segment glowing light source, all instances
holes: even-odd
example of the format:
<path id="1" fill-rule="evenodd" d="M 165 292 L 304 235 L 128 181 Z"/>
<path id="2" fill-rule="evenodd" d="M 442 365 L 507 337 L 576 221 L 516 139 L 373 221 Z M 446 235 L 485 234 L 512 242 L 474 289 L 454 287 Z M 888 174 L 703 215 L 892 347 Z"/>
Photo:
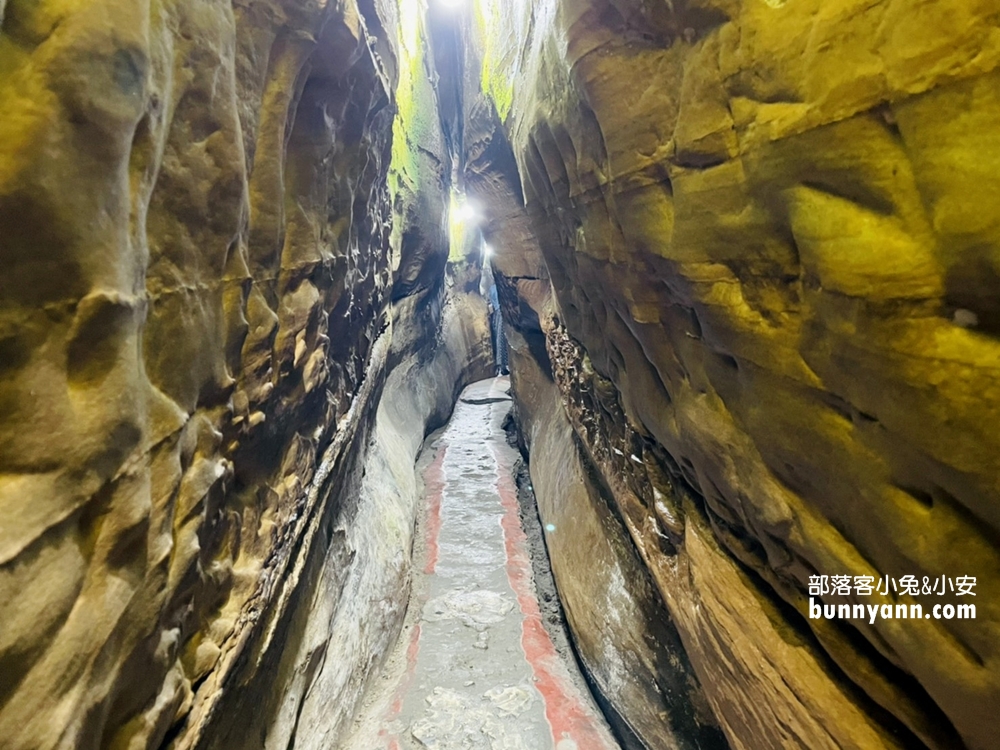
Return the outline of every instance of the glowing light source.
<path id="1" fill-rule="evenodd" d="M 457 206 L 457 218 L 464 222 L 471 222 L 477 218 L 477 212 L 475 206 L 468 201 L 464 201 Z"/>
<path id="2" fill-rule="evenodd" d="M 438 0 L 443 6 L 452 8 L 456 8 L 463 3 L 463 0 Z"/>
<path id="3" fill-rule="evenodd" d="M 482 251 L 483 257 L 487 259 L 491 257 L 493 253 L 493 248 L 489 244 L 484 242 L 482 246 Z"/>

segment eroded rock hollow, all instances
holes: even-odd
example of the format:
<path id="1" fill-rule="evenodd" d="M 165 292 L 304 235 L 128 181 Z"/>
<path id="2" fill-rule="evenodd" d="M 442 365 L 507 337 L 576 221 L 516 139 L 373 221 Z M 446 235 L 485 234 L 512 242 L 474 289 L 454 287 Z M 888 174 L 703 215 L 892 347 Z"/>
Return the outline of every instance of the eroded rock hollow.
<path id="1" fill-rule="evenodd" d="M 342 0 L 173 0 L 0 0 L 0 748 L 226 748 L 336 748 L 396 638 L 407 606 L 419 482 L 413 468 L 424 436 L 446 421 L 462 387 L 495 373 L 485 290 L 495 281 L 509 349 L 514 418 L 575 650 L 624 748 L 913 748 L 993 750 L 1000 740 L 1000 7 L 994 0 Z M 863 618 L 814 616 L 822 605 L 867 605 Z M 974 617 L 937 617 L 933 606 L 971 604 Z M 887 594 L 862 594 L 854 584 L 869 575 Z M 867 616 L 868 604 L 890 606 L 890 616 Z"/>
<path id="2" fill-rule="evenodd" d="M 15 2 L 0 4 L 0 247 L 0 511 L 0 744 L 5 748 L 328 747 L 356 705 L 365 677 L 391 641 L 406 604 L 408 553 L 415 497 L 413 462 L 425 432 L 445 419 L 461 386 L 492 371 L 485 302 L 478 294 L 479 258 L 450 250 L 446 209 L 453 175 L 417 14 L 403 19 L 394 3 Z M 399 106 L 423 98 L 424 108 Z"/>

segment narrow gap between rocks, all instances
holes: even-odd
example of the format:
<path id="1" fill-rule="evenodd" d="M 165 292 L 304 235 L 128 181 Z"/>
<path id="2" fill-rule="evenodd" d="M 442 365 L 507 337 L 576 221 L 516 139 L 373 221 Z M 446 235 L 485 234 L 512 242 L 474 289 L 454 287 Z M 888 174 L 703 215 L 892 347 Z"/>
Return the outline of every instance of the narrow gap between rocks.
<path id="1" fill-rule="evenodd" d="M 418 517 L 411 598 L 403 629 L 379 677 L 369 690 L 350 736 L 339 746 L 345 750 L 364 747 L 380 750 L 495 748 L 510 750 L 609 750 L 619 747 L 593 698 L 574 658 L 546 560 L 540 526 L 526 487 L 518 488 L 516 478 L 521 459 L 505 428 L 511 405 L 508 378 L 500 377 L 470 385 L 462 394 L 448 424 L 427 438 L 418 461 L 418 473 L 423 479 L 423 502 Z"/>

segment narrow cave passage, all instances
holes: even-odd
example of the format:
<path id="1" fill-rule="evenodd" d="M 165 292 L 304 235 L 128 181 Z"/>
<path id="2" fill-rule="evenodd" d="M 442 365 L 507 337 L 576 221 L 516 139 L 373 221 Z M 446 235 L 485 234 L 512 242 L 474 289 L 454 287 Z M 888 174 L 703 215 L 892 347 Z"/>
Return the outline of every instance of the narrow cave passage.
<path id="1" fill-rule="evenodd" d="M 602 750 L 617 741 L 633 750 L 998 750 L 1000 741 L 1000 0 L 0 0 L 0 750 Z M 511 464 L 519 453 L 537 507 L 517 524 Z M 557 585 L 568 634 L 543 627 Z M 508 447 L 499 424 L 509 409 L 519 452 Z"/>
<path id="2" fill-rule="evenodd" d="M 343 750 L 452 750 L 486 747 L 508 750 L 610 750 L 618 748 L 577 667 L 563 633 L 549 631 L 561 627 L 550 606 L 541 605 L 532 573 L 529 544 L 520 516 L 513 472 L 518 452 L 508 444 L 503 422 L 511 407 L 508 378 L 500 377 L 470 385 L 462 394 L 448 425 L 427 438 L 417 466 L 423 481 L 423 500 L 413 561 L 413 588 L 404 629 L 378 680 L 374 680 L 350 735 L 339 747 Z"/>

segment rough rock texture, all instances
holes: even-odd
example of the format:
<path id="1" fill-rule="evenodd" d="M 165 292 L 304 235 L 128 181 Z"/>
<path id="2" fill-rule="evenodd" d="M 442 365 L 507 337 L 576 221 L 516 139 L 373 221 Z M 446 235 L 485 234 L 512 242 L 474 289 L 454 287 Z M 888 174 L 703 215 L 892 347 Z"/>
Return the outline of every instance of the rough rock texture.
<path id="1" fill-rule="evenodd" d="M 445 151 L 429 149 L 442 166 L 411 190 L 389 189 L 397 88 L 428 87 L 433 67 L 401 68 L 400 11 L 388 0 L 328 3 L 101 0 L 75 3 L 0 1 L 0 433 L 0 735 L 4 748 L 313 747 L 334 732 L 401 615 L 412 508 L 412 459 L 426 428 L 443 419 L 465 381 L 488 373 L 485 302 L 474 294 L 479 268 L 459 253 L 449 268 L 446 212 L 412 210 L 426 187 L 439 197 L 451 182 Z M 428 133 L 439 132 L 434 91 L 419 102 Z M 344 588 L 361 580 L 380 592 L 383 609 Z M 372 624 L 364 638 L 340 624 Z M 396 513 L 392 537 L 379 510 Z M 400 233 L 390 238 L 393 201 Z M 379 400 L 388 377 L 393 398 Z"/>
<path id="2" fill-rule="evenodd" d="M 589 457 L 582 453 L 573 437 L 573 428 L 562 406 L 557 385 L 544 376 L 519 332 L 511 335 L 511 360 L 514 390 L 518 393 L 518 423 L 531 458 L 530 474 L 539 512 L 547 528 L 545 541 L 576 649 L 599 691 L 609 705 L 608 714 L 625 748 L 726 748 L 726 744 L 699 687 L 676 630 L 616 511 L 607 499 L 611 495 Z"/>
<path id="3" fill-rule="evenodd" d="M 470 56 L 482 63 L 466 107 L 467 181 L 485 210 L 506 317 L 523 341 L 513 376 L 526 439 L 568 418 L 578 454 L 590 462 L 658 590 L 712 712 L 733 747 L 996 747 L 1000 694 L 1000 444 L 994 426 L 1000 419 L 1000 204 L 996 176 L 1000 168 L 1000 10 L 994 2 L 708 0 L 674 3 L 627 0 L 480 0 L 468 24 Z M 976 620 L 878 620 L 873 624 L 808 620 L 807 583 L 812 574 L 977 576 Z M 563 592 L 585 589 L 591 576 L 589 536 L 574 545 L 549 545 Z M 557 462 L 574 450 L 532 443 L 532 476 L 559 474 Z M 560 517 L 584 511 L 583 495 L 540 500 L 544 512 Z M 562 417 L 537 398 L 552 383 L 559 389 Z M 594 639 L 596 624 L 580 620 L 579 642 Z M 623 715 L 648 711 L 625 701 Z"/>

